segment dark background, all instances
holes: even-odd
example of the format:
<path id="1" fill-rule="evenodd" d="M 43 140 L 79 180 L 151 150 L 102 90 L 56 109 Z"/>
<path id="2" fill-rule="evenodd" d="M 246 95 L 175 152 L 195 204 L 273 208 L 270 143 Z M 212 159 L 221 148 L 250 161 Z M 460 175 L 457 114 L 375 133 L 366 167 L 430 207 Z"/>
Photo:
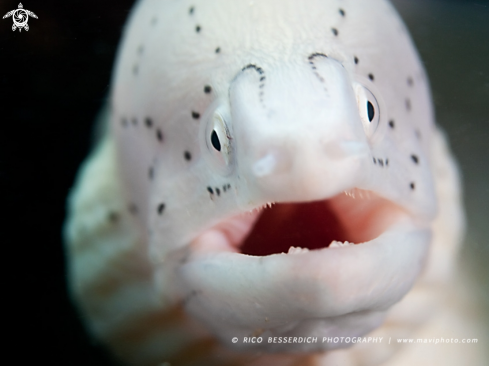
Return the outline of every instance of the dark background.
<path id="1" fill-rule="evenodd" d="M 53 365 L 110 365 L 109 359 L 103 350 L 89 340 L 67 296 L 64 253 L 61 238 L 61 230 L 65 215 L 65 200 L 80 164 L 89 150 L 94 120 L 108 93 L 112 66 L 122 27 L 132 5 L 130 0 L 84 1 L 70 0 L 60 1 L 28 0 L 23 2 L 24 8 L 33 11 L 40 19 L 29 19 L 30 31 L 11 31 L 12 19 L 0 20 L 0 245 L 2 249 L 3 301 L 5 308 L 2 332 L 9 339 L 6 354 L 13 353 L 17 365 L 43 361 Z M 395 4 L 409 27 L 430 76 L 439 124 L 447 131 L 464 176 L 465 200 L 468 218 L 468 231 L 460 262 L 478 288 L 478 302 L 487 314 L 480 321 L 487 321 L 489 312 L 489 21 L 489 2 L 480 0 L 394 0 Z M 18 1 L 0 0 L 0 16 L 18 7 Z"/>

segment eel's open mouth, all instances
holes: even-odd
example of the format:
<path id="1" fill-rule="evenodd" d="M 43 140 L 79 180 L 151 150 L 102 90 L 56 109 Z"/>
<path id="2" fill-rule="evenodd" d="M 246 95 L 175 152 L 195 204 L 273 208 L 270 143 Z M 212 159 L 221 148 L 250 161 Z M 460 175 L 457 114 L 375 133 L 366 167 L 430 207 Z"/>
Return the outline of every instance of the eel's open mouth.
<path id="1" fill-rule="evenodd" d="M 325 337 L 355 336 L 364 335 L 381 324 L 387 310 L 404 296 L 411 287 L 422 268 L 429 248 L 430 230 L 419 224 L 400 206 L 373 193 L 355 189 L 324 200 L 307 203 L 286 203 L 241 214 L 220 222 L 194 239 L 175 272 L 178 286 L 187 311 L 205 324 L 221 341 L 232 346 L 260 350 L 293 352 L 298 351 L 315 351 L 349 346 L 340 344 L 317 343 L 309 346 L 284 344 L 232 344 L 231 339 L 259 335 L 263 337 L 319 335 Z"/>
<path id="2" fill-rule="evenodd" d="M 329 247 L 331 243 L 344 244 L 357 244 L 373 240 L 379 236 L 403 214 L 404 210 L 394 203 L 383 198 L 372 192 L 358 189 L 353 190 L 339 194 L 329 199 L 303 203 L 286 203 L 274 204 L 251 213 L 245 213 L 223 221 L 213 228 L 222 233 L 230 246 L 244 254 L 260 256 L 283 253 L 288 253 L 291 247 L 307 248 L 311 250 Z"/>

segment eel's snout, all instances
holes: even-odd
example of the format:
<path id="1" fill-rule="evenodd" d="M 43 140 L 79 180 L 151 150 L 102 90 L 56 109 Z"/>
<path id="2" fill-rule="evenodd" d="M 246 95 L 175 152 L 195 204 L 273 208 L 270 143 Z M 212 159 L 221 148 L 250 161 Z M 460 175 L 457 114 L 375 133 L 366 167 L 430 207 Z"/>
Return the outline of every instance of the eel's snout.
<path id="1" fill-rule="evenodd" d="M 341 63 L 331 58 L 322 57 L 313 70 L 308 62 L 288 63 L 266 67 L 263 85 L 259 84 L 260 76 L 254 68 L 247 68 L 236 77 L 229 90 L 230 119 L 232 123 L 231 133 L 237 165 L 237 175 L 244 178 L 238 181 L 238 187 L 242 193 L 238 198 L 241 208 L 246 208 L 250 197 L 256 202 L 269 201 L 277 202 L 310 201 L 337 194 L 345 187 L 351 187 L 352 182 L 362 182 L 364 169 L 371 160 L 371 150 L 358 110 L 356 97 L 350 76 Z"/>

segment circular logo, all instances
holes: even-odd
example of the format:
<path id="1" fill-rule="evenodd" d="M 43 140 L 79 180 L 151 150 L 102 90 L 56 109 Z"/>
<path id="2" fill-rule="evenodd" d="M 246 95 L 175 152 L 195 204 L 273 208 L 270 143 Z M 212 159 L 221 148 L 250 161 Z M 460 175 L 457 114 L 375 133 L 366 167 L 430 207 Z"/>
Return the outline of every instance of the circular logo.
<path id="1" fill-rule="evenodd" d="M 12 29 L 14 32 L 17 28 L 20 32 L 22 29 L 29 30 L 28 22 L 29 16 L 38 19 L 37 15 L 31 11 L 24 9 L 22 4 L 19 2 L 18 8 L 9 12 L 3 16 L 3 19 L 10 17 L 12 17 L 13 23 Z"/>
<path id="2" fill-rule="evenodd" d="M 27 24 L 28 20 L 28 15 L 25 9 L 18 9 L 16 10 L 15 10 L 12 16 L 14 24 L 19 28 L 21 28 L 25 26 Z"/>

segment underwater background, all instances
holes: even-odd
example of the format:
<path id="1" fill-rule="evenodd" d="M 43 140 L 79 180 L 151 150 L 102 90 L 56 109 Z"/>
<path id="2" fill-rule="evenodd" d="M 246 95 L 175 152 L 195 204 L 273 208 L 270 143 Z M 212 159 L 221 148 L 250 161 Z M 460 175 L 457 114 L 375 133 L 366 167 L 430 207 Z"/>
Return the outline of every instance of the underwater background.
<path id="1" fill-rule="evenodd" d="M 4 349 L 19 364 L 44 361 L 54 365 L 111 365 L 110 356 L 88 337 L 67 295 L 65 263 L 61 233 L 65 212 L 66 197 L 73 183 L 77 170 L 89 151 L 94 135 L 94 121 L 108 95 L 112 68 L 123 25 L 134 1 L 126 0 L 78 0 L 50 1 L 28 0 L 22 4 L 37 15 L 38 19 L 29 18 L 29 31 L 12 31 L 12 18 L 0 19 L 0 239 L 4 312 L 2 332 L 8 342 Z M 463 175 L 467 218 L 467 234 L 459 262 L 476 290 L 476 302 L 480 310 L 479 319 L 489 331 L 489 0 L 394 0 L 394 4 L 406 23 L 416 44 L 430 79 L 438 122 L 448 134 L 453 152 L 457 159 Z M 0 0 L 0 16 L 18 7 L 17 1 Z"/>

